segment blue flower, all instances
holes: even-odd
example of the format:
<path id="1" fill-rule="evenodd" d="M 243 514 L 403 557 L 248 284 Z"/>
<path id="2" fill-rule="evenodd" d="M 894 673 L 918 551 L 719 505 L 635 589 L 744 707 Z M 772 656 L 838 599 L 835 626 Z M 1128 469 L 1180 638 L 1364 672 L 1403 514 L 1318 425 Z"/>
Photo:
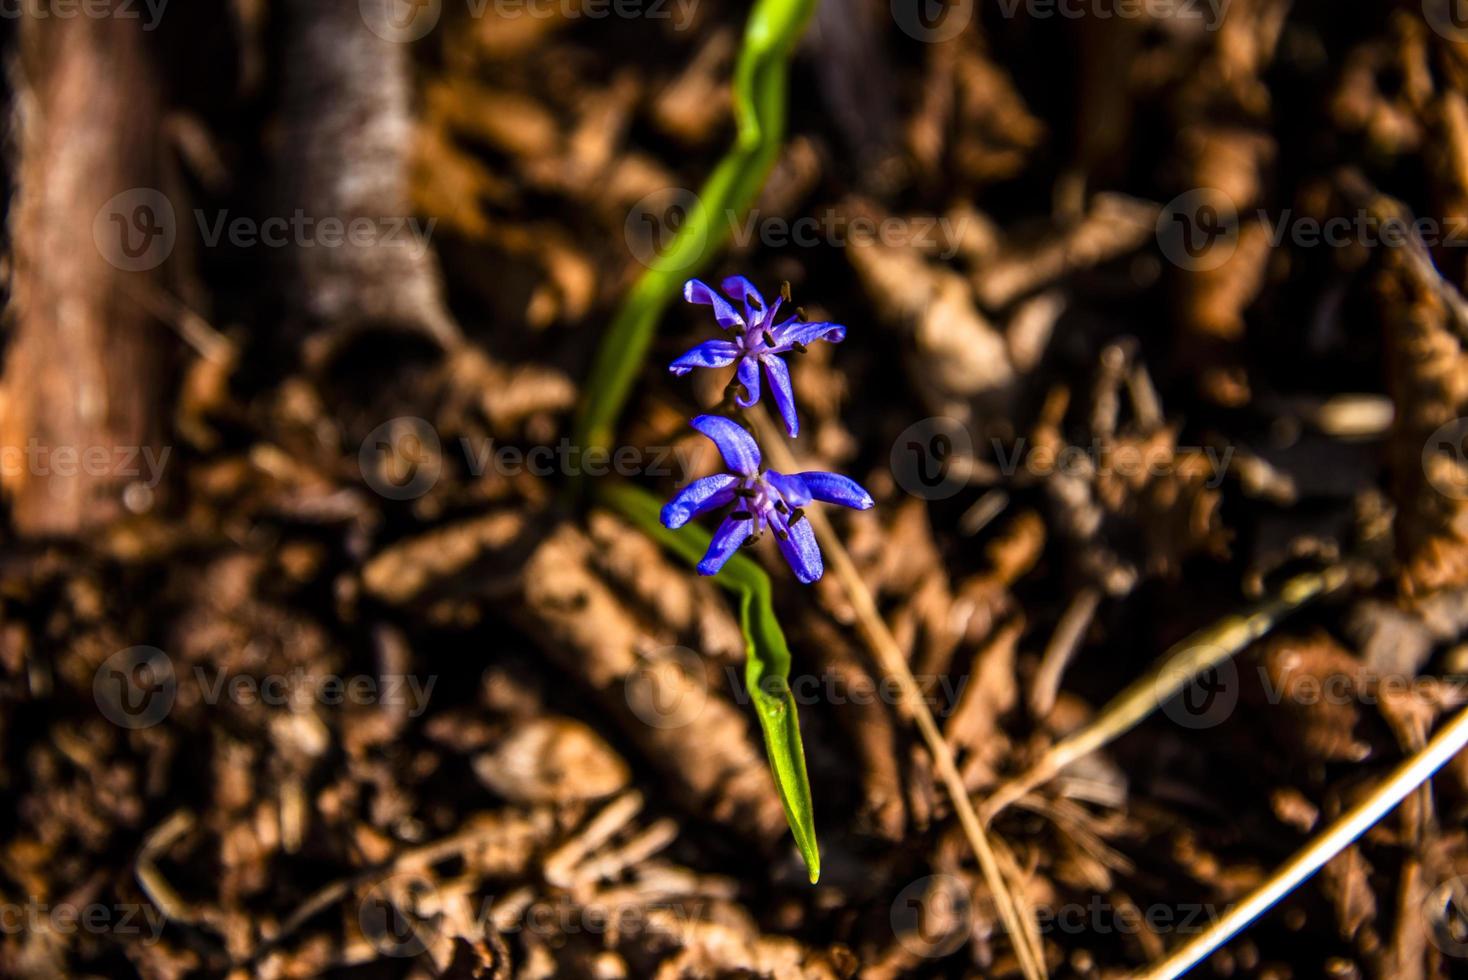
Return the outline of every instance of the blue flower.
<path id="1" fill-rule="evenodd" d="M 872 497 L 852 479 L 833 473 L 816 471 L 787 475 L 770 470 L 760 471 L 761 455 L 755 440 L 740 425 L 722 416 L 702 415 L 693 419 L 691 425 L 714 442 L 730 471 L 693 481 L 662 508 L 661 522 L 670 529 L 680 528 L 695 516 L 737 501 L 738 505 L 719 526 L 697 570 L 701 575 L 715 575 L 742 544 L 755 542 L 767 528 L 775 535 L 781 552 L 800 581 L 811 584 L 823 575 L 823 558 L 809 522 L 801 509 L 814 499 L 863 510 L 873 507 Z"/>
<path id="2" fill-rule="evenodd" d="M 777 323 L 783 295 L 768 305 L 753 284 L 744 276 L 732 276 L 721 283 L 724 294 L 743 305 L 742 315 L 722 296 L 698 279 L 690 279 L 684 285 L 684 297 L 687 302 L 712 306 L 718 326 L 732 333 L 732 339 L 715 339 L 700 344 L 672 362 L 670 369 L 674 375 L 683 375 L 698 367 L 717 368 L 737 362 L 735 403 L 746 409 L 759 402 L 761 390 L 760 369 L 762 365 L 778 410 L 792 439 L 798 435 L 799 425 L 788 368 L 780 356 L 793 351 L 803 353 L 807 345 L 819 339 L 839 344 L 847 334 L 845 326 L 827 322 L 805 322 L 799 313 Z"/>

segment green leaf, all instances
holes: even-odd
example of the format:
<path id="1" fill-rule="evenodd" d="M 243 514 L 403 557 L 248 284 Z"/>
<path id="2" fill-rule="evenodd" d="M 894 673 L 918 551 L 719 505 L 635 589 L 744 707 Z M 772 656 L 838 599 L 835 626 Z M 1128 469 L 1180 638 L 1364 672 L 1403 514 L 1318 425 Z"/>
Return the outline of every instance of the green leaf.
<path id="1" fill-rule="evenodd" d="M 680 293 L 683 281 L 698 274 L 724 245 L 732 230 L 734 216 L 742 216 L 753 202 L 779 152 L 785 127 L 788 60 L 815 6 L 816 0 L 758 0 L 750 15 L 735 70 L 733 86 L 737 131 L 734 145 L 713 170 L 670 245 L 633 286 L 603 338 L 579 405 L 574 437 L 581 449 L 605 448 L 612 444 L 616 422 L 641 368 L 663 312 Z"/>
<path id="2" fill-rule="evenodd" d="M 764 736 L 767 754 L 786 817 L 813 884 L 819 879 L 820 859 L 814 824 L 812 799 L 807 775 L 796 707 L 788 682 L 791 658 L 786 639 L 773 610 L 769 577 L 751 558 L 736 553 L 712 581 L 739 596 L 741 628 L 746 641 L 746 680 Z M 660 522 L 660 502 L 650 494 L 630 484 L 604 481 L 598 489 L 598 497 L 690 564 L 696 564 L 708 548 L 711 536 L 703 527 L 690 524 L 673 533 Z"/>

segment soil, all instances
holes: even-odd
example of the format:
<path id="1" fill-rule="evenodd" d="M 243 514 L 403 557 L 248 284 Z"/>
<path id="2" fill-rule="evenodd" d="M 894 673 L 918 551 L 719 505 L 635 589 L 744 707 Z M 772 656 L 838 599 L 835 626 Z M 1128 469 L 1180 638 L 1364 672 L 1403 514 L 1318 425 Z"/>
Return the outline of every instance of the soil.
<path id="1" fill-rule="evenodd" d="M 1468 700 L 1468 301 L 1468 38 L 1445 3 L 967 1 L 936 9 L 870 0 L 823 0 L 792 61 L 785 144 L 751 214 L 725 215 L 731 241 L 700 277 L 744 275 L 848 333 L 793 360 L 803 468 L 849 473 L 875 497 L 871 511 L 824 509 L 857 573 L 801 586 L 769 540 L 749 553 L 767 569 L 788 641 L 823 863 L 812 885 L 785 822 L 748 692 L 736 602 L 641 530 L 578 490 L 620 478 L 663 497 L 721 465 L 687 419 L 720 403 L 728 370 L 671 377 L 666 362 L 717 332 L 706 307 L 671 305 L 621 418 L 609 460 L 571 443 L 575 411 L 608 321 L 663 248 L 735 135 L 729 83 L 749 9 L 720 1 L 198 0 L 163 7 L 110 0 L 64 18 L 45 0 L 8 31 L 4 354 L 0 385 L 0 974 L 17 977 L 1019 977 L 1021 964 L 942 775 L 860 617 L 869 594 L 936 719 L 1054 978 L 1131 976 L 1200 934 L 1376 785 Z M 1462 755 L 1191 975 L 1227 978 L 1453 977 L 1468 963 L 1468 755 Z M 1089 722 L 1172 647 L 1325 568 L 1347 581 L 1286 615 L 1132 727 L 995 812 L 984 801 Z"/>

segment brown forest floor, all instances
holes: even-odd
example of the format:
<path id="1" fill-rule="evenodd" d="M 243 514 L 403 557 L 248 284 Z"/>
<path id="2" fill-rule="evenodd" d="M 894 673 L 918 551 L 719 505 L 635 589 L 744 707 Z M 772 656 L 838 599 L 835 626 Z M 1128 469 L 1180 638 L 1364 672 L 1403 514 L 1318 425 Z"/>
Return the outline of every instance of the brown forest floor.
<path id="1" fill-rule="evenodd" d="M 610 512 L 569 506 L 571 415 L 599 335 L 675 212 L 724 152 L 733 131 L 727 84 L 746 9 L 720 0 L 668 0 L 597 19 L 580 4 L 428 3 L 411 45 L 373 34 L 372 0 L 178 0 L 149 32 L 122 18 L 24 19 L 9 36 L 5 356 L 0 398 L 6 510 L 0 573 L 0 975 L 17 976 L 1018 977 L 1013 948 L 927 751 L 894 702 L 835 575 L 804 589 L 764 550 L 790 643 L 825 869 L 810 886 L 786 828 L 742 681 L 743 645 L 730 599 Z M 920 683 L 977 803 L 1089 718 L 1177 640 L 1251 605 L 1303 570 L 1349 565 L 1351 583 L 1286 620 L 1214 677 L 1213 702 L 1175 702 L 994 817 L 1053 976 L 1121 977 L 1197 934 L 1416 748 L 1464 698 L 1468 662 L 1468 353 L 1468 47 L 1437 4 L 1237 0 L 1099 17 L 1112 4 L 960 3 L 935 27 L 879 0 L 825 0 L 793 64 L 789 139 L 752 218 L 706 279 L 741 272 L 850 329 L 795 364 L 805 464 L 859 478 L 878 507 L 830 516 Z M 1468 962 L 1450 887 L 1468 882 L 1468 757 L 1463 757 L 1196 973 L 1213 977 L 1447 977 Z M 619 432 L 626 474 L 660 495 L 716 462 L 686 418 L 717 400 L 723 376 L 670 381 L 664 363 L 712 331 L 704 310 L 679 304 L 669 311 Z M 314 219 L 413 215 L 431 245 L 323 246 L 318 225 L 275 247 L 229 229 L 299 212 Z M 1429 218 L 1415 243 L 1381 234 L 1392 216 Z"/>

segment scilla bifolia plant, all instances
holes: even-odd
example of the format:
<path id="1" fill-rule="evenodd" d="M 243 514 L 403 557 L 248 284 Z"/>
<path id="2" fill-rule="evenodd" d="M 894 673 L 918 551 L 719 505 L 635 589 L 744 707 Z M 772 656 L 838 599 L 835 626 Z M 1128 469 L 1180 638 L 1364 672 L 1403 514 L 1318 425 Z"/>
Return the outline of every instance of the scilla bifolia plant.
<path id="1" fill-rule="evenodd" d="M 695 511 L 719 506 L 724 488 L 750 518 L 737 518 L 715 546 L 714 535 L 691 521 L 675 532 L 664 526 L 658 498 L 631 483 L 601 480 L 596 495 L 659 542 L 736 595 L 746 647 L 746 685 L 763 732 L 774 781 L 790 828 L 813 883 L 819 878 L 820 858 L 795 702 L 789 688 L 790 651 L 773 609 L 771 583 L 760 566 L 733 546 L 764 529 L 778 529 L 795 548 L 797 574 L 808 581 L 820 575 L 820 558 L 808 525 L 797 513 L 805 501 L 820 499 L 870 506 L 864 491 L 809 474 L 785 476 L 760 471 L 758 452 L 747 433 L 720 444 L 732 472 L 704 487 L 707 497 L 694 496 L 669 504 L 669 519 L 689 521 Z M 706 266 L 728 239 L 731 224 L 715 217 L 748 210 L 779 153 L 784 131 L 789 58 L 814 9 L 816 0 L 756 0 L 746 27 L 732 82 L 737 131 L 735 142 L 698 191 L 698 204 L 678 228 L 670 245 L 632 287 L 603 338 L 579 406 L 575 438 L 586 449 L 610 446 L 617 420 L 643 364 L 662 312 L 675 300 L 687 276 Z M 791 436 L 799 431 L 782 355 L 818 339 L 841 340 L 841 327 L 772 321 L 778 310 L 757 315 L 746 289 L 736 300 L 746 304 L 738 337 L 697 355 L 713 366 L 728 354 L 745 383 L 742 397 L 751 406 L 757 398 L 758 373 L 762 368 Z"/>
<path id="2" fill-rule="evenodd" d="M 754 544 L 768 530 L 799 581 L 810 584 L 823 576 L 822 554 L 804 508 L 816 500 L 866 510 L 874 505 L 871 496 L 853 480 L 839 474 L 817 471 L 785 474 L 762 468 L 762 454 L 754 438 L 741 424 L 723 415 L 699 414 L 690 424 L 716 444 L 728 471 L 697 479 L 678 492 L 660 511 L 659 520 L 669 531 L 697 527 L 689 522 L 700 514 L 726 507 L 731 508 L 712 535 L 700 534 L 695 546 L 704 548 L 695 568 L 701 575 L 724 575 L 743 596 L 741 615 L 749 650 L 746 683 L 759 710 L 771 763 L 792 830 L 814 882 L 819 875 L 819 859 L 795 706 L 788 687 L 789 652 L 771 606 L 769 580 L 756 564 L 735 554 L 742 545 Z M 737 412 L 758 402 L 758 376 L 763 368 L 789 433 L 799 432 L 791 377 L 779 355 L 820 339 L 840 342 L 846 329 L 833 323 L 806 323 L 803 314 L 773 325 L 781 300 L 767 306 L 750 281 L 737 275 L 723 281 L 723 292 L 746 303 L 742 316 L 705 284 L 695 279 L 686 282 L 683 295 L 691 302 L 713 306 L 717 322 L 735 339 L 707 341 L 675 360 L 670 368 L 674 374 L 686 374 L 694 367 L 717 368 L 739 363 L 723 401 Z M 781 295 L 788 301 L 788 282 Z"/>
<path id="3" fill-rule="evenodd" d="M 692 420 L 692 426 L 714 441 L 730 471 L 696 480 L 675 496 L 661 511 L 661 522 L 670 529 L 682 528 L 693 516 L 734 503 L 735 507 L 719 526 L 697 571 L 705 576 L 717 573 L 740 546 L 756 543 L 767 529 L 798 579 L 812 584 L 823 575 L 822 555 L 803 508 L 815 500 L 866 510 L 874 504 L 870 495 L 851 479 L 838 474 L 815 471 L 789 475 L 761 468 L 762 456 L 753 436 L 736 422 L 718 415 L 700 415 Z M 690 302 L 713 306 L 718 326 L 733 333 L 734 340 L 708 340 L 671 363 L 673 374 L 685 374 L 694 367 L 720 367 L 739 362 L 735 380 L 731 382 L 726 400 L 743 409 L 759 401 L 761 365 L 768 377 L 774 398 L 791 436 L 798 434 L 798 419 L 789 372 L 779 355 L 791 351 L 804 352 L 806 344 L 822 338 L 836 343 L 845 338 L 845 327 L 828 322 L 808 323 L 799 314 L 775 326 L 782 298 L 788 298 L 788 282 L 782 289 L 782 297 L 768 305 L 747 278 L 738 275 L 724 280 L 723 291 L 746 305 L 743 317 L 705 284 L 694 278 L 685 284 L 684 297 Z"/>

